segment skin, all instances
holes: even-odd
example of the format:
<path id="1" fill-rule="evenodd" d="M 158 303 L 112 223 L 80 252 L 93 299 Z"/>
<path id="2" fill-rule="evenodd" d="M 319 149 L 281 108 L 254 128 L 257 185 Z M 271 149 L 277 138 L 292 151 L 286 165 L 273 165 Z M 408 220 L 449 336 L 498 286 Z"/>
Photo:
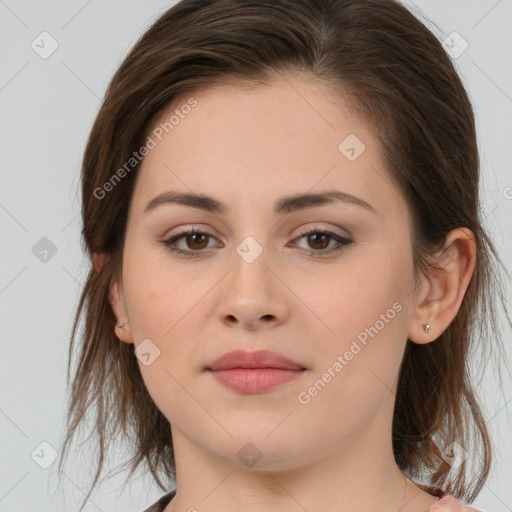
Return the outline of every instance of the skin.
<path id="1" fill-rule="evenodd" d="M 402 475 L 394 460 L 391 441 L 391 424 L 398 374 L 407 339 L 419 344 L 434 341 L 455 318 L 475 267 L 476 247 L 472 232 L 462 227 L 449 233 L 450 252 L 437 262 L 446 272 L 432 271 L 415 289 L 408 207 L 383 166 L 379 145 L 363 123 L 323 86 L 296 74 L 250 91 L 241 85 L 218 85 L 193 94 L 199 104 L 146 156 L 140 168 L 130 205 L 124 250 L 122 280 L 111 285 L 110 301 L 117 320 L 127 325 L 115 328 L 120 341 L 137 345 L 148 337 L 161 353 L 148 367 L 139 361 L 142 377 L 155 403 L 170 422 L 177 463 L 177 494 L 165 511 L 243 510 L 247 512 L 282 511 L 423 512 L 437 500 Z M 275 350 L 307 367 L 297 379 L 262 394 L 246 395 L 220 385 L 203 367 L 233 348 Z M 396 302 L 403 307 L 308 404 L 299 403 L 297 395 L 314 384 L 366 327 L 372 326 Z M 372 205 L 376 213 L 350 203 L 335 203 L 275 216 L 273 202 L 285 195 L 329 190 L 347 191 Z M 185 206 L 168 204 L 143 215 L 146 204 L 159 193 L 170 190 L 208 194 L 227 204 L 231 211 L 224 216 Z M 161 241 L 191 226 L 211 236 L 177 241 L 179 249 L 203 252 L 197 259 L 171 253 Z M 337 246 L 336 240 L 324 241 L 300 234 L 312 228 L 327 230 L 354 241 L 337 252 L 315 257 L 309 253 Z M 367 148 L 352 162 L 337 147 L 348 134 L 356 134 Z M 235 250 L 248 235 L 262 247 L 262 253 L 249 265 Z M 243 464 L 236 454 L 250 441 L 262 456 L 252 468 Z M 161 115 L 166 119 L 186 98 Z M 95 265 L 101 270 L 101 255 L 94 255 Z M 423 331 L 427 321 L 432 325 L 429 334 Z"/>

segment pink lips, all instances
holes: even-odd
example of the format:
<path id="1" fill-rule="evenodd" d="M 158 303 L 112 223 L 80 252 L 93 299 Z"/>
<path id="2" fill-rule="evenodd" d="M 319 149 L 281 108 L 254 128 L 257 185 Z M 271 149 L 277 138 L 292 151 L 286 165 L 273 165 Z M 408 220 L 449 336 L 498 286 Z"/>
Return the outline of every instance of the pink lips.
<path id="1" fill-rule="evenodd" d="M 272 351 L 264 350 L 252 352 L 239 350 L 235 350 L 226 353 L 217 359 L 207 367 L 217 381 L 229 388 L 244 393 L 261 393 L 300 376 L 305 369 L 302 365 L 282 355 Z"/>

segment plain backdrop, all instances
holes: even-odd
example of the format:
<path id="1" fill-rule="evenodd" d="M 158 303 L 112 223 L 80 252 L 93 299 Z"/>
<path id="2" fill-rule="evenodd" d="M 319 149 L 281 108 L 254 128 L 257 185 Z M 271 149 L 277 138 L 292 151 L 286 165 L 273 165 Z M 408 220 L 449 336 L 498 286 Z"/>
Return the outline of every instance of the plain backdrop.
<path id="1" fill-rule="evenodd" d="M 57 476 L 52 454 L 59 446 L 66 395 L 65 378 L 69 337 L 73 317 L 85 277 L 86 261 L 80 247 L 80 218 L 79 173 L 85 142 L 109 80 L 131 46 L 158 15 L 175 3 L 163 0 L 129 1 L 68 0 L 64 1 L 0 0 L 0 126 L 1 154 L 0 221 L 2 237 L 0 275 L 0 365 L 0 511 L 76 511 L 92 479 L 92 466 L 79 451 L 65 471 L 61 490 L 56 490 Z M 453 58 L 475 108 L 481 156 L 481 191 L 488 229 L 508 269 L 512 269 L 512 182 L 510 142 L 512 138 L 512 0 L 418 0 L 406 2 L 442 41 L 455 31 L 468 43 L 465 51 Z M 512 386 L 510 375 L 504 371 L 504 387 L 497 386 L 491 366 L 479 388 L 493 438 L 498 450 L 492 474 L 474 505 L 486 512 L 512 512 L 512 433 L 510 417 Z M 141 511 L 163 494 L 148 475 L 139 474 L 123 490 L 124 472 L 96 488 L 84 511 Z M 57 49 L 45 59 L 33 46 L 38 37 L 46 37 L 45 52 L 58 43 Z M 503 330 L 507 356 L 510 361 L 510 330 Z M 106 466 L 113 469 L 123 460 L 120 453 Z"/>

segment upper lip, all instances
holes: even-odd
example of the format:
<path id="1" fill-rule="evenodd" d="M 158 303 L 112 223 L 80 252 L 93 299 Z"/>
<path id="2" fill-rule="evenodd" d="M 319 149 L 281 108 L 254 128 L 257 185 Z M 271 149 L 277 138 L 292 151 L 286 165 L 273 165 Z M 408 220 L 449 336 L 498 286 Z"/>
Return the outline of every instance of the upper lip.
<path id="1" fill-rule="evenodd" d="M 272 368 L 294 370 L 301 370 L 305 369 L 302 365 L 276 352 L 268 350 L 249 351 L 239 350 L 233 350 L 224 354 L 208 365 L 206 369 L 215 371 L 239 368 Z"/>

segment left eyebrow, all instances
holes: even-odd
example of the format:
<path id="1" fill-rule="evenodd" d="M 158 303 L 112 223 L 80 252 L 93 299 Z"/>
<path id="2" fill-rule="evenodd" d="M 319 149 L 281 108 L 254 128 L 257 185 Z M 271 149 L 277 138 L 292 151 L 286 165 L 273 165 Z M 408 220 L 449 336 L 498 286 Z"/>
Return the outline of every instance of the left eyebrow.
<path id="1" fill-rule="evenodd" d="M 333 190 L 329 190 L 324 192 L 300 194 L 282 197 L 275 202 L 274 211 L 277 214 L 289 213 L 308 208 L 316 207 L 336 202 L 340 202 L 357 205 L 375 214 L 377 213 L 376 209 L 361 198 L 343 191 Z M 226 204 L 210 196 L 203 194 L 190 193 L 174 191 L 168 191 L 158 195 L 149 201 L 144 209 L 144 214 L 148 213 L 165 204 L 177 204 L 199 209 L 209 212 L 219 214 L 229 214 L 230 210 Z"/>

